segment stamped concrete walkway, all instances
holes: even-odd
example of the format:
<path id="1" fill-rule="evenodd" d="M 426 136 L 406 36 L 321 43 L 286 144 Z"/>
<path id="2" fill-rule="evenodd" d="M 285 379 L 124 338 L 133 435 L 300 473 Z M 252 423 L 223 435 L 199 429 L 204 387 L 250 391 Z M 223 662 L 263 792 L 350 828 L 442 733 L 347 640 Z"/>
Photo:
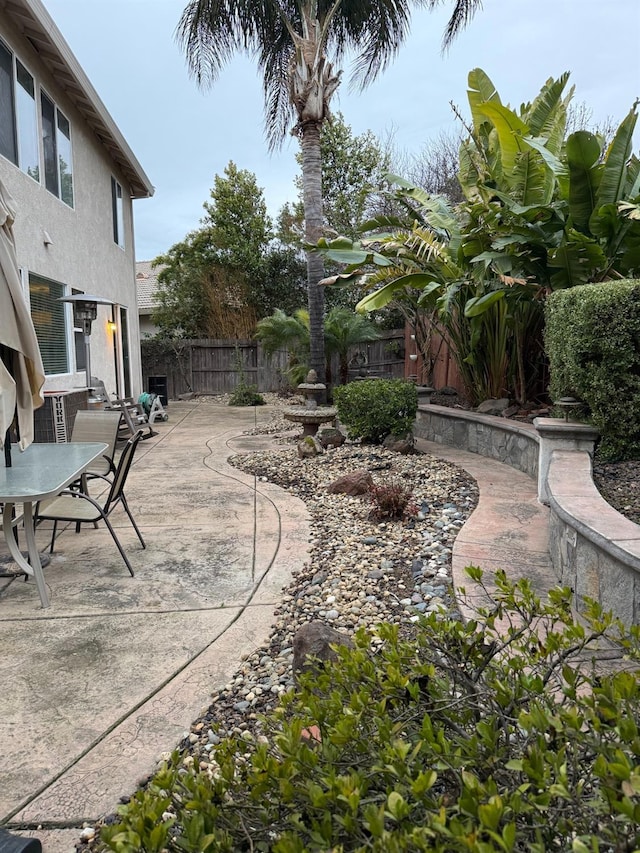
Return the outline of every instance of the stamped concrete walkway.
<path id="1" fill-rule="evenodd" d="M 141 443 L 127 489 L 128 500 L 149 547 L 142 552 L 124 514 L 115 520 L 137 575 L 131 579 L 106 530 L 85 529 L 78 535 L 70 528 L 61 535 L 51 564 L 45 571 L 52 607 L 42 611 L 33 583 L 0 580 L 0 756 L 0 827 L 41 839 L 45 853 L 72 853 L 81 827 L 113 811 L 120 797 L 133 791 L 138 780 L 150 772 L 163 751 L 171 750 L 205 707 L 211 693 L 230 679 L 243 657 L 267 639 L 280 592 L 308 556 L 309 516 L 303 503 L 277 487 L 233 469 L 225 462 L 230 454 L 272 445 L 269 437 L 242 434 L 270 414 L 266 409 L 234 409 L 205 402 L 169 403 L 169 422 L 156 424 L 158 436 Z M 478 480 L 480 503 L 457 537 L 453 553 L 454 585 L 469 586 L 463 567 L 470 564 L 528 575 L 541 594 L 555 582 L 547 554 L 547 510 L 537 502 L 535 481 L 504 465 L 458 449 L 418 440 L 419 449 L 458 464 Z M 45 548 L 45 530 L 38 537 Z"/>
<path id="2" fill-rule="evenodd" d="M 491 588 L 491 575 L 503 568 L 512 582 L 528 577 L 534 590 L 542 599 L 550 589 L 558 584 L 548 550 L 549 509 L 537 500 L 537 482 L 527 475 L 503 463 L 455 447 L 447 446 L 417 438 L 416 445 L 421 452 L 428 453 L 451 462 L 466 470 L 477 482 L 479 487 L 479 502 L 471 516 L 457 535 L 452 552 L 452 581 L 454 589 L 465 588 L 469 614 L 475 605 L 487 605 L 487 594 L 474 592 L 477 587 L 466 574 L 465 568 L 471 565 L 484 568 L 486 587 Z"/>
<path id="3" fill-rule="evenodd" d="M 309 519 L 305 504 L 285 491 L 232 468 L 225 461 L 231 454 L 270 445 L 270 437 L 242 435 L 269 414 L 262 409 L 236 409 L 203 402 L 169 403 L 169 422 L 154 425 L 158 435 L 140 444 L 125 492 L 148 547 L 143 552 L 125 514 L 118 509 L 112 518 L 137 575 L 131 579 L 106 529 L 84 528 L 78 536 L 71 526 L 60 535 L 51 564 L 44 570 L 52 607 L 43 611 L 33 582 L 0 579 L 0 827 L 38 837 L 46 853 L 72 852 L 81 826 L 113 811 L 121 795 L 133 792 L 139 779 L 151 772 L 162 751 L 173 749 L 195 718 L 208 706 L 210 694 L 231 679 L 241 659 L 268 638 L 280 592 L 307 558 Z M 46 530 L 38 528 L 38 544 L 46 548 Z"/>

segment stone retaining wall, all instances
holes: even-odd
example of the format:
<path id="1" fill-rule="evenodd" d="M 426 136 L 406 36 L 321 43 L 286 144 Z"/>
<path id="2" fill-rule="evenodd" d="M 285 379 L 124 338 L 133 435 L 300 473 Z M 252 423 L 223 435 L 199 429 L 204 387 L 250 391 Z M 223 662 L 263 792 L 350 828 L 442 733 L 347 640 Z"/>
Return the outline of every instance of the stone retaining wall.
<path id="1" fill-rule="evenodd" d="M 585 596 L 598 601 L 606 611 L 611 611 L 628 626 L 640 623 L 640 526 L 629 520 L 613 509 L 602 497 L 594 485 L 591 474 L 591 459 L 588 453 L 581 451 L 553 451 L 547 482 L 550 508 L 549 547 L 553 565 L 561 584 L 573 589 L 576 609 L 580 612 L 584 607 Z"/>
<path id="2" fill-rule="evenodd" d="M 526 424 L 464 410 L 432 405 L 419 407 L 414 432 L 417 437 L 447 445 L 459 447 L 486 457 L 495 459 L 519 470 L 535 479 L 538 474 L 538 435 L 532 424 Z"/>
<path id="3" fill-rule="evenodd" d="M 583 449 L 553 449 L 545 438 L 544 460 L 539 461 L 542 443 L 534 426 L 471 412 L 432 405 L 419 406 L 414 432 L 417 437 L 448 445 L 456 446 L 505 463 L 537 479 L 539 469 L 544 475 L 538 483 L 538 496 L 550 508 L 549 551 L 560 584 L 573 589 L 576 610 L 583 610 L 585 596 L 594 599 L 628 626 L 640 623 L 640 526 L 626 519 L 604 500 L 593 483 L 590 453 Z M 566 437 L 560 446 L 567 447 Z"/>

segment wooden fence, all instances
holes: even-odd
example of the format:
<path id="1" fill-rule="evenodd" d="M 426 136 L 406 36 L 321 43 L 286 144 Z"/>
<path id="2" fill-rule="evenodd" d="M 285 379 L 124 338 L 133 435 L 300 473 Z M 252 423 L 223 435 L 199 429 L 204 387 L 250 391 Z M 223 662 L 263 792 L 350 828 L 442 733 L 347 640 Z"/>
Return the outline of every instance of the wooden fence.
<path id="1" fill-rule="evenodd" d="M 241 382 L 256 386 L 260 392 L 278 391 L 287 387 L 286 371 L 288 364 L 288 353 L 281 350 L 268 359 L 259 343 L 251 340 L 179 340 L 171 344 L 153 340 L 141 341 L 143 382 L 144 389 L 155 390 L 165 383 L 169 400 L 191 391 L 198 394 L 220 394 L 233 392 Z M 381 376 L 388 378 L 402 378 L 405 374 L 404 330 L 385 331 L 379 340 L 354 347 L 350 352 L 350 378 L 358 375 Z M 331 374 L 335 382 L 339 381 L 339 366 L 337 356 L 331 362 Z"/>

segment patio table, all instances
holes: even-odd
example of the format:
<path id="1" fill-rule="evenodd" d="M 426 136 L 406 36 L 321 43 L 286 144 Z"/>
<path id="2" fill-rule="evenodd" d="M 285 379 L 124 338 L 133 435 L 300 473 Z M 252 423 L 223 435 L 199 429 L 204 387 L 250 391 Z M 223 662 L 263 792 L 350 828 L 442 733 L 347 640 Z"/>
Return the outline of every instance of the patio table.
<path id="1" fill-rule="evenodd" d="M 0 466 L 0 503 L 5 503 L 2 518 L 2 529 L 10 554 L 22 571 L 34 578 L 43 608 L 48 608 L 49 602 L 39 553 L 36 547 L 33 508 L 39 501 L 54 497 L 67 486 L 79 479 L 85 469 L 96 459 L 108 449 L 105 443 L 33 443 L 23 452 L 12 452 L 12 467 Z M 13 509 L 16 504 L 23 504 L 23 519 L 29 557 L 29 563 L 19 549 L 13 526 Z"/>

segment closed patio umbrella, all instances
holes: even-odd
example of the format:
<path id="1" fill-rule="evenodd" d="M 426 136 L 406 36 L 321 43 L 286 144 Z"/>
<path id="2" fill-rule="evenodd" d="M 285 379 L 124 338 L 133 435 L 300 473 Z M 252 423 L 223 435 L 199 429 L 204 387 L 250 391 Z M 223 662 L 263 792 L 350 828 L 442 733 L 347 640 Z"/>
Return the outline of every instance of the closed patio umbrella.
<path id="1" fill-rule="evenodd" d="M 8 430 L 16 417 L 20 447 L 23 451 L 32 443 L 34 436 L 33 411 L 44 403 L 42 391 L 45 379 L 43 364 L 31 316 L 22 291 L 13 232 L 13 223 L 15 219 L 15 204 L 0 178 L 0 356 L 0 447 L 8 440 Z M 10 460 L 5 451 L 5 460 Z"/>

